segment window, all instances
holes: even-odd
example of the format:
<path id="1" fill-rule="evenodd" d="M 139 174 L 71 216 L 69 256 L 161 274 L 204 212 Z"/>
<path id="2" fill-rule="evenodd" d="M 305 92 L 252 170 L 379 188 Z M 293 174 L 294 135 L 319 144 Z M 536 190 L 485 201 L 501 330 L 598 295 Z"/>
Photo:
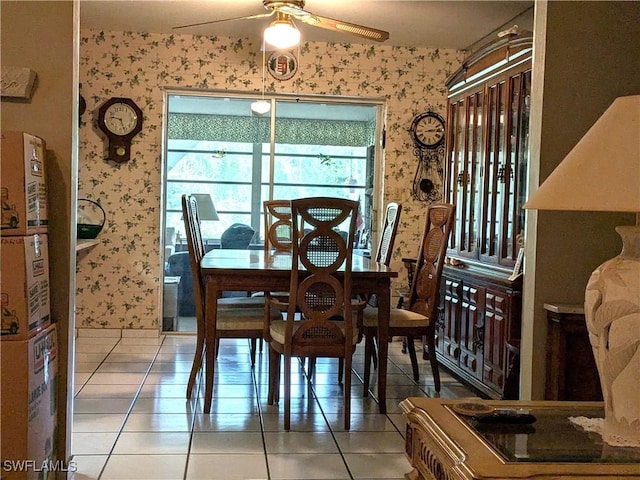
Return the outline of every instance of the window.
<path id="1" fill-rule="evenodd" d="M 202 222 L 203 237 L 215 245 L 225 229 L 236 223 L 250 224 L 257 233 L 252 242 L 259 245 L 263 240 L 262 201 L 269 199 L 290 199 L 308 196 L 323 196 L 342 197 L 360 201 L 363 220 L 361 234 L 368 233 L 374 181 L 374 150 L 378 104 L 348 103 L 329 103 L 325 97 L 321 100 L 273 100 L 274 115 L 253 116 L 249 107 L 254 98 L 186 96 L 182 94 L 168 94 L 168 105 L 166 155 L 166 195 L 165 226 L 173 228 L 184 239 L 184 227 L 181 217 L 181 197 L 183 193 L 205 193 L 211 196 L 220 220 Z"/>

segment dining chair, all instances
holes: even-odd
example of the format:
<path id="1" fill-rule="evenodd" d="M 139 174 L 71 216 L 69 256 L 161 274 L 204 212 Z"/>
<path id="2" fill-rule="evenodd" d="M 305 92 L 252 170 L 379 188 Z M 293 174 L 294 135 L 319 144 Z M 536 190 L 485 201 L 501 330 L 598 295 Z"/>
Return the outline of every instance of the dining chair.
<path id="1" fill-rule="evenodd" d="M 290 286 L 286 314 L 279 320 L 270 320 L 265 328 L 265 335 L 269 342 L 269 404 L 274 404 L 278 396 L 280 381 L 280 358 L 284 355 L 284 402 L 285 430 L 290 430 L 291 379 L 292 358 L 309 358 L 326 357 L 343 359 L 346 373 L 343 386 L 344 404 L 344 424 L 347 431 L 350 427 L 350 401 L 352 357 L 357 339 L 356 326 L 352 312 L 351 283 L 353 245 L 358 202 L 335 198 L 318 197 L 291 200 L 292 232 L 292 253 Z M 346 241 L 337 230 L 345 228 L 345 222 L 348 228 Z M 269 303 L 280 304 L 280 301 L 268 295 Z"/>
<path id="2" fill-rule="evenodd" d="M 401 213 L 402 209 L 402 205 L 395 202 L 389 202 L 385 210 L 384 221 L 380 238 L 374 259 L 377 263 L 381 263 L 388 267 L 390 264 Z M 368 305 L 375 307 L 377 306 L 377 299 L 375 295 L 365 295 L 359 294 L 359 297 L 362 301 L 354 303 L 353 306 L 357 320 L 357 332 L 358 336 L 357 343 L 362 342 L 363 334 L 362 316 L 361 311 Z M 340 359 L 338 374 L 338 381 L 342 384 L 342 374 L 344 370 L 342 359 Z M 377 357 L 374 343 L 374 348 L 372 352 L 372 361 L 375 369 L 377 366 Z M 311 360 L 308 373 L 312 376 L 314 368 L 314 364 Z"/>
<path id="3" fill-rule="evenodd" d="M 292 245 L 291 205 L 290 200 L 267 200 L 263 202 L 265 239 L 264 244 L 265 253 L 276 251 L 283 251 L 287 252 L 291 251 Z"/>
<path id="4" fill-rule="evenodd" d="M 395 202 L 389 202 L 386 206 L 382 231 L 376 252 L 375 259 L 377 263 L 381 263 L 388 267 L 390 264 L 394 245 L 402 209 L 402 205 Z M 377 307 L 377 299 L 374 294 L 364 298 L 365 302 L 359 309 L 363 309 L 368 305 L 373 307 Z M 358 333 L 359 335 L 358 342 L 362 341 L 363 333 L 362 315 L 360 311 L 357 312 L 358 324 Z M 375 343 L 374 349 L 371 353 L 372 361 L 375 367 L 377 367 L 377 356 L 375 352 Z"/>
<path id="5" fill-rule="evenodd" d="M 256 346 L 257 340 L 263 337 L 265 314 L 277 319 L 281 315 L 276 309 L 268 308 L 264 298 L 243 297 L 215 298 L 218 304 L 214 344 L 217 352 L 220 338 L 248 338 L 250 342 L 251 366 L 255 366 Z M 198 373 L 201 369 L 205 343 L 205 308 L 204 287 L 200 270 L 200 263 L 205 253 L 205 248 L 201 232 L 196 199 L 192 196 L 182 195 L 182 207 L 184 220 L 194 288 L 196 323 L 196 350 L 187 387 L 187 398 L 190 398 Z M 204 372 L 208 375 L 213 375 L 213 372 Z"/>
<path id="6" fill-rule="evenodd" d="M 417 359 L 413 341 L 414 337 L 425 337 L 435 384 L 436 391 L 440 391 L 440 378 L 435 352 L 435 332 L 438 310 L 440 285 L 445 256 L 454 216 L 455 206 L 447 203 L 436 203 L 427 207 L 424 231 L 416 262 L 414 276 L 407 304 L 403 309 L 396 308 L 390 310 L 389 325 L 389 336 L 405 336 L 411 361 L 414 381 L 419 380 Z M 376 333 L 378 317 L 377 308 L 367 305 L 362 312 L 362 319 L 365 342 L 364 395 L 368 395 L 370 368 L 374 347 L 374 337 Z"/>
<path id="7" fill-rule="evenodd" d="M 291 217 L 291 200 L 267 200 L 263 202 L 265 235 L 264 244 L 265 254 L 270 254 L 274 252 L 291 252 L 292 248 L 292 237 L 293 233 Z M 271 292 L 272 296 L 286 302 L 288 297 L 288 292 Z M 264 295 L 264 292 L 257 292 L 254 296 Z"/>

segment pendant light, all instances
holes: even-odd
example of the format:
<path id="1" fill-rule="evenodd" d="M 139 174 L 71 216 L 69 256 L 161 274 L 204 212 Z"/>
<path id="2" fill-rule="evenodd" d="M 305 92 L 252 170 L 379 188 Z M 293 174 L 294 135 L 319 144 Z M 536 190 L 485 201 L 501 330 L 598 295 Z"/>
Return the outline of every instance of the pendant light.
<path id="1" fill-rule="evenodd" d="M 266 55 L 264 42 L 263 41 L 262 52 L 262 95 L 261 99 L 256 101 L 252 102 L 250 108 L 253 113 L 259 116 L 263 115 L 270 111 L 271 107 L 271 102 L 264 99 L 265 90 L 265 73 Z"/>

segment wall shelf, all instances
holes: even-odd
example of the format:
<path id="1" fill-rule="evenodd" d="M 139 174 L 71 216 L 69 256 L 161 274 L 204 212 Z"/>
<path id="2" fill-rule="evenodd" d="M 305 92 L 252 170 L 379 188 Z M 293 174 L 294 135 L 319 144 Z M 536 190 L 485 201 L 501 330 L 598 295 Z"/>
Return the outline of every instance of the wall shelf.
<path id="1" fill-rule="evenodd" d="M 78 239 L 77 242 L 75 250 L 78 252 L 92 247 L 98 244 L 98 240 L 94 239 Z"/>

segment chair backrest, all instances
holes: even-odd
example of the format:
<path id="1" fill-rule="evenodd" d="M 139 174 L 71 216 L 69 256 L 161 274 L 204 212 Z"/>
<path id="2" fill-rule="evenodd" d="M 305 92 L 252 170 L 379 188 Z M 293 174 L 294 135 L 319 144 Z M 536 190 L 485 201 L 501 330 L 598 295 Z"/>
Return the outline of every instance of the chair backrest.
<path id="1" fill-rule="evenodd" d="M 249 225 L 239 223 L 235 223 L 225 230 L 221 236 L 221 248 L 226 249 L 247 249 L 256 231 Z"/>
<path id="2" fill-rule="evenodd" d="M 409 300 L 408 309 L 433 319 L 438 306 L 439 292 L 443 266 L 455 211 L 455 205 L 442 203 L 431 204 L 427 209 L 425 228 L 416 263 Z"/>
<path id="3" fill-rule="evenodd" d="M 205 254 L 205 247 L 201 232 L 196 198 L 192 196 L 182 195 L 182 208 L 191 268 L 191 273 L 193 280 L 196 316 L 199 320 L 204 318 L 203 301 L 203 287 L 200 269 L 200 263 Z"/>
<path id="4" fill-rule="evenodd" d="M 287 200 L 268 200 L 263 202 L 265 233 L 264 249 L 267 253 L 273 249 L 276 251 L 291 251 L 292 247 L 291 201 Z"/>
<path id="5" fill-rule="evenodd" d="M 388 267 L 390 263 L 394 244 L 400 217 L 402 209 L 402 205 L 391 201 L 386 207 L 383 228 L 375 258 L 378 263 L 382 263 Z"/>
<path id="6" fill-rule="evenodd" d="M 292 270 L 287 317 L 288 319 L 285 338 L 291 338 L 297 352 L 317 353 L 320 347 L 326 355 L 334 355 L 346 354 L 346 349 L 353 346 L 353 330 L 351 321 L 345 321 L 344 335 L 333 319 L 338 318 L 351 319 L 351 278 L 353 246 L 358 202 L 335 198 L 319 197 L 293 200 L 291 206 L 293 234 L 292 261 Z M 293 337 L 293 321 L 296 311 L 301 312 L 303 320 Z M 346 241 L 337 230 L 345 228 L 345 221 L 348 229 Z"/>

